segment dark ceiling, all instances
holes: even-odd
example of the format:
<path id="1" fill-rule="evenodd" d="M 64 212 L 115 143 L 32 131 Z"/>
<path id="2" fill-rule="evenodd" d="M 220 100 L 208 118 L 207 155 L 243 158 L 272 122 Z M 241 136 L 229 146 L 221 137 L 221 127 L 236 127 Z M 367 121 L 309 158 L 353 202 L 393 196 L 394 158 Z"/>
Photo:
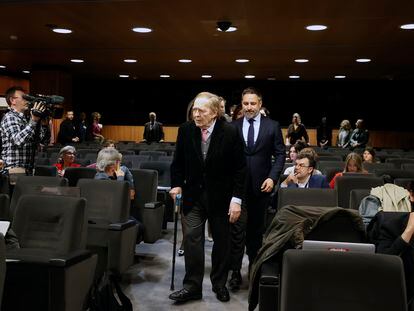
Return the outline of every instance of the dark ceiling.
<path id="1" fill-rule="evenodd" d="M 77 77 L 113 78 L 121 74 L 129 74 L 131 79 L 158 80 L 160 74 L 170 74 L 173 80 L 201 80 L 201 74 L 211 74 L 215 80 L 242 79 L 248 74 L 255 75 L 256 79 L 264 80 L 273 77 L 277 80 L 288 80 L 289 75 L 300 75 L 302 80 L 332 80 L 334 75 L 346 75 L 348 79 L 414 79 L 414 30 L 401 30 L 400 25 L 414 22 L 414 0 L 220 0 L 177 0 L 49 1 L 8 1 L 0 0 L 0 65 L 7 66 L 0 73 L 18 74 L 26 69 L 31 70 L 38 68 L 62 68 Z M 215 23 L 220 20 L 230 20 L 239 30 L 231 33 L 217 32 Z M 311 24 L 323 24 L 328 26 L 328 30 L 316 32 L 307 31 L 304 27 Z M 72 34 L 55 34 L 47 24 L 74 30 Z M 150 27 L 154 31 L 148 34 L 133 33 L 131 29 L 138 26 Z M 372 58 L 370 63 L 356 63 L 355 58 Z M 73 58 L 85 59 L 83 64 L 74 64 L 69 61 Z M 249 63 L 239 64 L 234 61 L 238 58 L 251 59 Z M 310 62 L 302 64 L 293 62 L 297 58 L 307 58 Z M 182 58 L 193 59 L 191 64 L 182 64 L 177 61 Z M 122 62 L 126 58 L 138 59 L 137 63 L 129 64 Z"/>

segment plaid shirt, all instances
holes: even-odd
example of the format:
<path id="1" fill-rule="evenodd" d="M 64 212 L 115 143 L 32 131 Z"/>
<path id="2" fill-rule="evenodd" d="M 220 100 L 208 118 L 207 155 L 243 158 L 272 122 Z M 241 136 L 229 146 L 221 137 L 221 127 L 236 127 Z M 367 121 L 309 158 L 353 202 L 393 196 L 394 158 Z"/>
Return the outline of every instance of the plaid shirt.
<path id="1" fill-rule="evenodd" d="M 2 143 L 2 150 L 1 154 L 2 158 L 5 163 L 5 168 L 10 167 L 22 167 L 29 169 L 31 159 L 33 151 L 35 131 L 37 124 L 38 123 L 31 120 L 29 121 L 25 118 L 24 114 L 11 109 L 6 113 L 1 121 L 0 128 Z"/>

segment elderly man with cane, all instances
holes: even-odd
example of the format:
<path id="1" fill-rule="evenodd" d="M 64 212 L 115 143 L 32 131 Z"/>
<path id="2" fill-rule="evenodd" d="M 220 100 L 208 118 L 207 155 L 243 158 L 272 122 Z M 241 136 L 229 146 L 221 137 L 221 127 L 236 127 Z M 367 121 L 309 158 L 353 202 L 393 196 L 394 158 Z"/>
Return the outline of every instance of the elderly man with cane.
<path id="1" fill-rule="evenodd" d="M 174 200 L 178 194 L 182 194 L 183 215 L 186 228 L 184 240 L 185 268 L 186 273 L 183 282 L 183 289 L 172 293 L 168 298 L 181 303 L 202 298 L 202 285 L 204 273 L 204 235 L 205 223 L 207 219 L 211 225 L 211 229 L 214 242 L 212 252 L 212 267 L 210 277 L 212 284 L 212 289 L 218 300 L 224 302 L 229 301 L 230 297 L 226 285 L 229 267 L 230 241 L 230 224 L 236 222 L 240 215 L 242 199 L 244 195 L 245 179 L 245 160 L 243 152 L 243 141 L 236 128 L 220 119 L 220 100 L 218 96 L 207 92 L 202 92 L 196 96 L 192 111 L 194 120 L 184 124 L 179 128 L 175 153 L 171 168 L 172 189 L 170 193 Z"/>

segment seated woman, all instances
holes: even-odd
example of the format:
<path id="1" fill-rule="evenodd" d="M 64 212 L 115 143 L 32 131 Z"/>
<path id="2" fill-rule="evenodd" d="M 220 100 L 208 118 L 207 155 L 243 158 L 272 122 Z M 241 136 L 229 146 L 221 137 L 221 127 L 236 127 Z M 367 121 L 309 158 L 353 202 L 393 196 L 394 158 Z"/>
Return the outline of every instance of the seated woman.
<path id="1" fill-rule="evenodd" d="M 135 191 L 134 182 L 132 174 L 126 166 L 121 166 L 122 156 L 117 150 L 111 147 L 109 147 L 101 150 L 98 154 L 96 165 L 97 173 L 94 179 L 109 180 L 127 181 L 129 185 L 130 189 L 130 199 L 133 200 L 135 196 Z"/>
<path id="2" fill-rule="evenodd" d="M 381 163 L 375 157 L 375 150 L 371 147 L 366 147 L 363 153 L 363 162 L 366 163 Z"/>
<path id="3" fill-rule="evenodd" d="M 348 154 L 345 161 L 345 168 L 343 172 L 339 172 L 334 176 L 329 184 L 330 188 L 334 189 L 336 180 L 337 177 L 342 176 L 343 176 L 343 173 L 367 173 L 367 171 L 363 169 L 362 162 L 362 157 L 358 154 L 353 152 Z"/>
<path id="4" fill-rule="evenodd" d="M 53 165 L 57 167 L 58 176 L 63 177 L 64 175 L 65 169 L 68 167 L 79 167 L 82 165 L 75 163 L 76 155 L 76 149 L 72 146 L 67 146 L 63 147 L 60 151 L 58 156 L 58 160 L 56 164 Z"/>

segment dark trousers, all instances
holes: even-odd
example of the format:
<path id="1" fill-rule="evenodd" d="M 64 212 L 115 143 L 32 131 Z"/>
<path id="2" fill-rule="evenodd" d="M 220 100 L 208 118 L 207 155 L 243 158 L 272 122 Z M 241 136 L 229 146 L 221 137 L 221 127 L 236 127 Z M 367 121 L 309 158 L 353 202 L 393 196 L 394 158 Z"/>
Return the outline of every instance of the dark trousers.
<path id="1" fill-rule="evenodd" d="M 212 267 L 210 277 L 213 287 L 221 287 L 225 286 L 227 280 L 229 268 L 230 248 L 230 229 L 229 216 L 224 213 L 220 215 L 213 215 L 208 212 L 207 199 L 205 191 L 200 198 L 189 211 L 184 211 L 184 220 L 186 228 L 186 233 L 184 237 L 185 275 L 183 282 L 183 287 L 191 291 L 202 291 L 202 286 L 205 264 L 205 253 L 204 249 L 205 237 L 205 223 L 207 218 L 211 226 L 212 235 L 214 242 L 212 250 Z"/>
<path id="2" fill-rule="evenodd" d="M 249 265 L 251 265 L 256 257 L 259 249 L 261 248 L 263 239 L 263 235 L 265 230 L 265 213 L 267 209 L 269 202 L 269 194 L 259 193 L 261 194 L 256 194 L 252 191 L 248 191 L 246 197 L 247 220 L 246 233 L 246 252 L 249 258 Z"/>
<path id="3" fill-rule="evenodd" d="M 244 253 L 245 249 L 246 239 L 246 231 L 247 215 L 247 211 L 243 203 L 240 217 L 237 222 L 231 225 L 231 245 L 230 266 L 230 270 L 235 271 L 241 270 Z"/>

